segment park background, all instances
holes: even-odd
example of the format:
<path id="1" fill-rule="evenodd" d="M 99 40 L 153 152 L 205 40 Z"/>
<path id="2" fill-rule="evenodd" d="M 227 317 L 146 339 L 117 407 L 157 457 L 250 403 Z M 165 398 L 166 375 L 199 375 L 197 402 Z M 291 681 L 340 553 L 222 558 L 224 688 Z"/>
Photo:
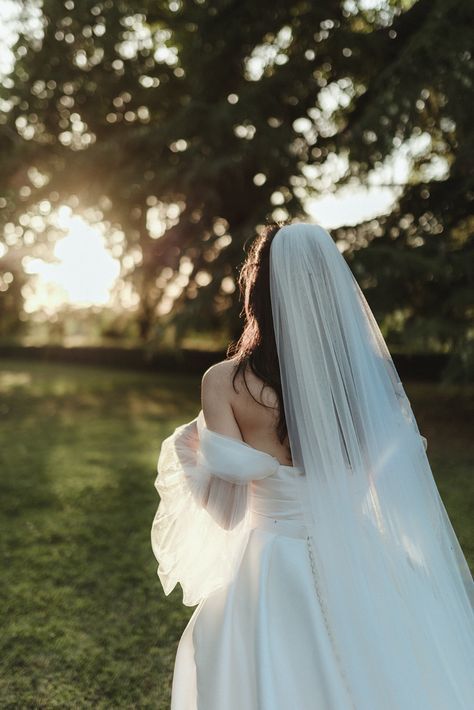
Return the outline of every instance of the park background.
<path id="1" fill-rule="evenodd" d="M 435 479 L 468 561 L 474 569 L 473 399 L 474 155 L 472 115 L 474 68 L 471 46 L 474 7 L 469 0 L 177 0 L 145 2 L 72 0 L 0 0 L 0 553 L 2 561 L 0 664 L 1 708 L 168 708 L 172 667 L 178 639 L 192 610 L 182 606 L 179 588 L 164 597 L 148 537 L 158 501 L 153 485 L 160 442 L 178 425 L 194 417 L 199 407 L 200 375 L 220 358 L 242 329 L 237 279 L 248 243 L 268 221 L 311 220 L 329 229 L 365 294 L 391 350 L 424 435 Z"/>

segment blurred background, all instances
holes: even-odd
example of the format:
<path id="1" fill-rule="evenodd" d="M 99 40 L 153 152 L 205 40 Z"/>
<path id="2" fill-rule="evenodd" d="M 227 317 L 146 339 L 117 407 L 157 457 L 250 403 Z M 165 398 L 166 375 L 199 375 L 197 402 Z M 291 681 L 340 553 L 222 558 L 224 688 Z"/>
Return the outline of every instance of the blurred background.
<path id="1" fill-rule="evenodd" d="M 274 220 L 313 220 L 331 231 L 363 290 L 391 350 L 424 435 L 436 482 L 467 557 L 474 564 L 473 484 L 474 260 L 474 127 L 472 121 L 474 62 L 471 49 L 474 6 L 467 0 L 177 0 L 145 2 L 70 0 L 0 0 L 0 549 L 2 557 L 0 707 L 168 707 L 172 665 L 178 639 L 192 610 L 182 607 L 179 590 L 163 597 L 148 538 L 157 501 L 152 481 L 161 440 L 175 427 L 197 415 L 200 375 L 242 331 L 236 278 L 247 247 L 261 225 Z"/>

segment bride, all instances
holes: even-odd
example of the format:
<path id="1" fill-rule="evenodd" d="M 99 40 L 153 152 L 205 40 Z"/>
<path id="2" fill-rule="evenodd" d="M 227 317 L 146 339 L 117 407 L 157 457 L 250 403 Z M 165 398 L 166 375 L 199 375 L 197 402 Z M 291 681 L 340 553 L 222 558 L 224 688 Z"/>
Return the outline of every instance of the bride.
<path id="1" fill-rule="evenodd" d="M 180 426 L 162 443 L 155 486 L 161 498 L 152 528 L 152 545 L 165 595 L 181 583 L 184 604 L 196 607 L 181 637 L 176 654 L 172 688 L 171 710 L 471 710 L 474 706 L 474 582 L 436 486 L 417 424 L 383 337 L 356 280 L 329 234 L 317 224 L 268 225 L 252 244 L 238 280 L 244 300 L 245 326 L 240 340 L 228 349 L 228 359 L 208 369 L 202 380 L 202 408 L 193 420 Z"/>

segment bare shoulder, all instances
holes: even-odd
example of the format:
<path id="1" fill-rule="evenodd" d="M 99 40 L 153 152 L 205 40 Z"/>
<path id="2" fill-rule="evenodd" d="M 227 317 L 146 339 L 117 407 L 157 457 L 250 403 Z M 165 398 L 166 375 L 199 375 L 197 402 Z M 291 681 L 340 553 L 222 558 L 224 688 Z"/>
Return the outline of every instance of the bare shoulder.
<path id="1" fill-rule="evenodd" d="M 236 365 L 231 359 L 216 363 L 206 370 L 202 378 L 201 387 L 201 403 L 205 421 L 209 429 L 241 440 L 242 436 L 232 408 L 233 392 L 232 380 Z"/>
<path id="2" fill-rule="evenodd" d="M 227 359 L 214 364 L 206 370 L 202 378 L 202 382 L 211 387 L 220 386 L 228 386 L 232 389 L 232 379 L 236 366 L 234 361 Z"/>

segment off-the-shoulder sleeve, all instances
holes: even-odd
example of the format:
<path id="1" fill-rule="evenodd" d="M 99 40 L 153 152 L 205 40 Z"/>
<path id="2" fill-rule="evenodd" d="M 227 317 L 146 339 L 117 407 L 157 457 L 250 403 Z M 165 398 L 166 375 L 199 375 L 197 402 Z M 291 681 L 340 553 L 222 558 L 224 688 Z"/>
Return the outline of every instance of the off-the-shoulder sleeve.
<path id="1" fill-rule="evenodd" d="M 183 604 L 193 607 L 214 591 L 230 582 L 240 561 L 249 533 L 249 513 L 247 503 L 250 480 L 272 474 L 278 462 L 265 455 L 258 457 L 260 452 L 205 428 L 201 412 L 199 417 L 179 427 L 162 443 L 158 463 L 158 474 L 155 484 L 160 500 L 151 531 L 152 548 L 158 563 L 158 572 L 165 594 L 169 594 L 179 581 L 183 590 Z"/>

